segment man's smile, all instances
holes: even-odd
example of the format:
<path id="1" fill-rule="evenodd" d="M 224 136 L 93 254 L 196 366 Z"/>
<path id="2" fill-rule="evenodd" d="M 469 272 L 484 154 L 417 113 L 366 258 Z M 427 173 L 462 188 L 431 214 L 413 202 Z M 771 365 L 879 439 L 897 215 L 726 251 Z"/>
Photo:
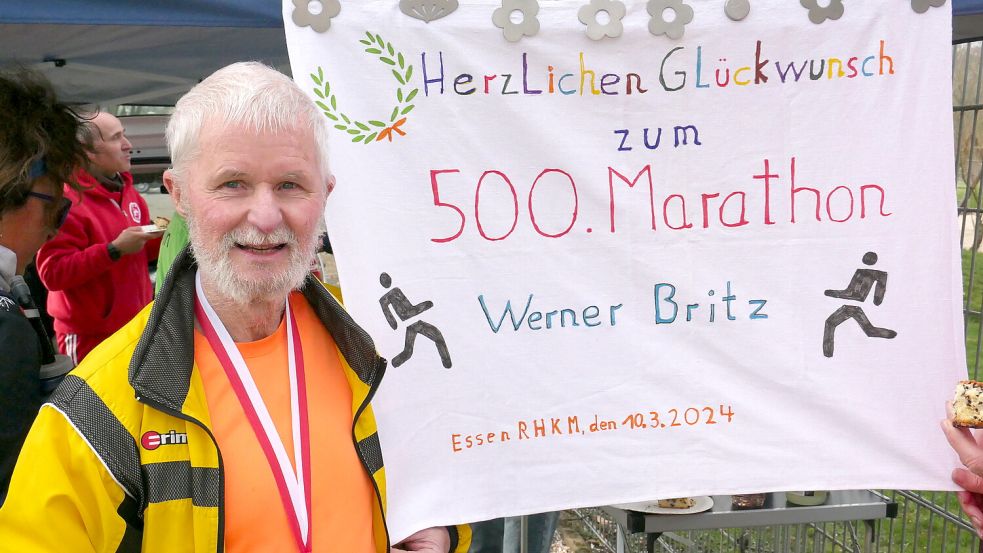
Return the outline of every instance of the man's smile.
<path id="1" fill-rule="evenodd" d="M 287 245 L 286 243 L 270 244 L 261 244 L 257 245 L 249 244 L 235 243 L 235 247 L 246 252 L 262 254 L 273 253 L 284 249 Z"/>

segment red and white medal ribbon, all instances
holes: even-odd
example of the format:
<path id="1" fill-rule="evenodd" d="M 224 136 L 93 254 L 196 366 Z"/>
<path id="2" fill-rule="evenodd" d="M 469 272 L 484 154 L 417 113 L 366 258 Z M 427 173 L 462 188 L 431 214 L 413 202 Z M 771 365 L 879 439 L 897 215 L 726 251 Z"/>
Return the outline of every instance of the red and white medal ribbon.
<path id="1" fill-rule="evenodd" d="M 291 398 L 291 425 L 292 429 L 294 470 L 282 441 L 259 391 L 244 360 L 226 328 L 208 302 L 203 292 L 199 273 L 196 277 L 196 316 L 203 333 L 224 369 L 266 457 L 277 484 L 281 499 L 300 551 L 311 552 L 311 507 L 310 436 L 308 420 L 308 408 L 303 354 L 296 322 L 291 311 L 288 297 L 286 304 L 288 367 Z"/>

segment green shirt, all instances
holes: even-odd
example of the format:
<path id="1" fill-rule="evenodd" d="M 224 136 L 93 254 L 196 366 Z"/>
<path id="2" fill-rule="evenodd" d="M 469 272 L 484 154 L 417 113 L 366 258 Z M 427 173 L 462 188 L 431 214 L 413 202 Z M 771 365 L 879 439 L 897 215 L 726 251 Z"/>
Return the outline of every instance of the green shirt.
<path id="1" fill-rule="evenodd" d="M 175 212 L 163 236 L 158 258 L 155 286 L 155 294 L 159 291 L 173 261 L 182 250 L 186 247 L 189 242 L 188 228 L 185 219 L 179 214 Z"/>

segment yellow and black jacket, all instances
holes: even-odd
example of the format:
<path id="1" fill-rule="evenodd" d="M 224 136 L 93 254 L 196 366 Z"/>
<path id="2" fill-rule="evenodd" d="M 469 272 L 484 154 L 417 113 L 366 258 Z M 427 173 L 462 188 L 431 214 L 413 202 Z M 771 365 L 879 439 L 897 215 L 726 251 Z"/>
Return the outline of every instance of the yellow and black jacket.
<path id="1" fill-rule="evenodd" d="M 212 553 L 224 551 L 224 484 L 222 455 L 210 430 L 210 419 L 201 379 L 194 361 L 194 260 L 186 250 L 177 259 L 155 302 L 93 352 L 66 379 L 41 411 L 27 438 L 12 479 L 8 496 L 0 511 L 0 551 L 23 553 L 39 551 L 108 552 L 120 551 Z M 378 552 L 388 553 L 390 545 L 385 522 L 386 489 L 383 460 L 370 401 L 385 371 L 386 361 L 377 354 L 371 339 L 320 283 L 310 276 L 301 290 L 336 341 L 352 391 L 353 443 L 365 469 L 372 478 L 377 498 L 373 524 Z M 466 526 L 450 528 L 452 552 L 467 552 L 471 532 Z"/>

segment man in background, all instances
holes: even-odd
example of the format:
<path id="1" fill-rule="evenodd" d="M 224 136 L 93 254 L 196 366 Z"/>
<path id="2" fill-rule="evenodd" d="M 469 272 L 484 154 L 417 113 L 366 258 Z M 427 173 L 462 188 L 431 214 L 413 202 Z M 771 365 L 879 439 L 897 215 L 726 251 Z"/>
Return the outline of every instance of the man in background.
<path id="1" fill-rule="evenodd" d="M 83 118 L 78 138 L 87 151 L 88 163 L 74 175 L 84 189 L 82 194 L 66 189 L 65 194 L 72 202 L 72 209 L 59 235 L 44 246 L 38 253 L 37 266 L 42 281 L 49 291 L 48 310 L 53 318 L 59 350 L 78 363 L 97 345 L 115 332 L 138 313 L 152 298 L 153 292 L 147 264 L 156 259 L 160 243 L 159 234 L 142 232 L 139 226 L 151 223 L 148 205 L 132 185 L 130 170 L 130 146 L 119 118 L 107 113 L 99 113 Z"/>

